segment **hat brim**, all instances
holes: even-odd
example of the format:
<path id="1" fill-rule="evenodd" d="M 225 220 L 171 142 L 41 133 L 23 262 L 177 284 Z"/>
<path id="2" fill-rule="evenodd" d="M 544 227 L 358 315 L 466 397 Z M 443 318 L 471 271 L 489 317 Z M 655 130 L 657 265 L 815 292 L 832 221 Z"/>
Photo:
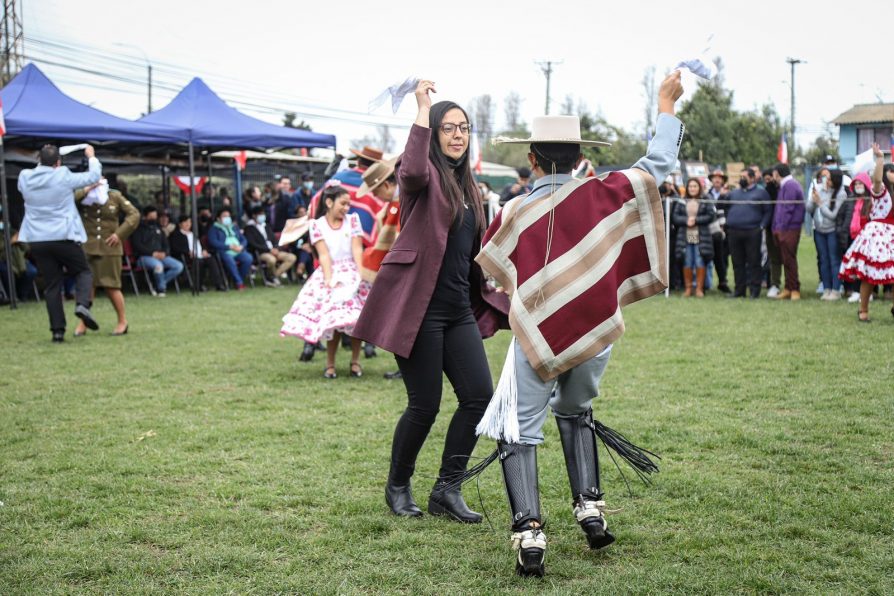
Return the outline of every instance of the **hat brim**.
<path id="1" fill-rule="evenodd" d="M 370 186 L 364 180 L 358 189 L 355 194 L 356 197 L 362 197 L 371 192 L 380 186 L 392 176 L 394 175 L 395 165 L 401 156 L 400 155 L 389 160 L 382 159 L 381 162 L 390 165 L 390 171 L 388 175 L 384 177 L 376 183 Z"/>
<path id="2" fill-rule="evenodd" d="M 357 157 L 365 159 L 370 161 L 377 162 L 382 161 L 384 156 L 380 158 L 377 158 L 352 149 L 348 150 Z"/>
<path id="3" fill-rule="evenodd" d="M 611 143 L 600 141 L 579 139 L 559 138 L 533 138 L 521 139 L 506 137 L 495 137 L 492 141 L 493 145 L 502 144 L 523 144 L 542 143 L 573 144 L 583 146 L 601 146 L 610 147 Z"/>

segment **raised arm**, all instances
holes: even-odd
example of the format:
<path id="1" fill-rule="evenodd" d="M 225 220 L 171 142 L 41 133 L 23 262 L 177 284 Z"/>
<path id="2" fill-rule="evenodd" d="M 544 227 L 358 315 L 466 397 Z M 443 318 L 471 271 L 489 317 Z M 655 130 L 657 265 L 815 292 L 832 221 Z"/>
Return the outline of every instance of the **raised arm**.
<path id="1" fill-rule="evenodd" d="M 658 109 L 659 113 L 656 125 L 656 133 L 649 145 L 646 155 L 635 163 L 633 167 L 646 171 L 657 181 L 663 181 L 675 166 L 683 135 L 684 126 L 675 116 L 675 102 L 683 93 L 680 77 L 680 71 L 675 71 L 664 79 L 659 89 L 658 96 Z"/>
<path id="2" fill-rule="evenodd" d="M 884 156 L 878 143 L 873 143 L 872 150 L 876 160 L 876 164 L 871 177 L 873 183 L 872 192 L 875 195 L 881 195 L 884 190 L 883 178 Z"/>
<path id="3" fill-rule="evenodd" d="M 92 185 L 100 181 L 102 170 L 101 164 L 95 156 L 95 152 L 93 147 L 89 145 L 84 149 L 85 155 L 88 159 L 88 172 L 78 173 L 73 173 L 69 171 L 65 179 L 65 184 L 73 190 L 78 188 Z"/>
<path id="4" fill-rule="evenodd" d="M 422 80 L 418 83 L 415 93 L 418 107 L 417 116 L 408 138 L 406 147 L 401 160 L 401 166 L 398 173 L 400 188 L 409 192 L 416 192 L 429 185 L 428 157 L 429 153 L 429 145 L 432 131 L 429 125 L 429 116 L 432 103 L 429 93 L 436 92 L 433 81 Z"/>

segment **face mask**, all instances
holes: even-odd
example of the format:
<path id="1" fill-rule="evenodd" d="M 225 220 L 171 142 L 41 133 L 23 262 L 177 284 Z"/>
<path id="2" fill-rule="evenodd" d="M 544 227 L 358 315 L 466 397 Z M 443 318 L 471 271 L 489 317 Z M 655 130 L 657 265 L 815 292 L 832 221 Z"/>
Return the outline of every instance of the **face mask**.
<path id="1" fill-rule="evenodd" d="M 265 224 L 266 220 L 266 215 L 262 215 L 264 214 L 257 216 L 257 223 L 262 225 Z"/>
<path id="2" fill-rule="evenodd" d="M 223 218 L 221 224 L 227 227 L 228 227 L 232 225 L 232 218 L 228 216 Z"/>
<path id="3" fill-rule="evenodd" d="M 312 190 L 313 188 L 313 182 L 311 181 L 307 181 L 303 182 L 303 187 L 308 190 Z"/>
<path id="4" fill-rule="evenodd" d="M 855 184 L 854 187 L 854 193 L 857 195 L 863 195 L 865 192 L 865 186 L 861 184 Z"/>
<path id="5" fill-rule="evenodd" d="M 744 177 L 743 177 L 739 179 L 739 184 L 742 189 L 747 189 L 750 185 L 748 179 Z"/>

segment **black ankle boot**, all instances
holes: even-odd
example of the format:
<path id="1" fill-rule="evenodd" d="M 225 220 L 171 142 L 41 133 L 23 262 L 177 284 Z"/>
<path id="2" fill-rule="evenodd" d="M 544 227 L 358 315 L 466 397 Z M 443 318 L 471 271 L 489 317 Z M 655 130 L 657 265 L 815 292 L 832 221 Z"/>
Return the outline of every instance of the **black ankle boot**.
<path id="1" fill-rule="evenodd" d="M 536 445 L 510 444 L 499 442 L 498 451 L 512 517 L 512 539 L 513 547 L 517 552 L 515 570 L 518 575 L 526 577 L 533 576 L 542 577 L 545 572 L 546 537 L 541 528 L 542 523 L 540 509 L 536 451 Z"/>
<path id="2" fill-rule="evenodd" d="M 482 515 L 469 509 L 463 498 L 459 487 L 449 489 L 446 482 L 438 481 L 433 488 L 428 504 L 428 510 L 431 515 L 443 515 L 448 516 L 457 521 L 464 523 L 480 523 L 482 520 Z"/>
<path id="3" fill-rule="evenodd" d="M 414 500 L 411 493 L 411 488 L 409 480 L 405 485 L 398 485 L 393 483 L 389 477 L 385 490 L 385 494 L 386 502 L 395 515 L 409 517 L 420 517 L 424 514 L 417 505 Z"/>
<path id="4" fill-rule="evenodd" d="M 572 492 L 573 513 L 586 536 L 590 549 L 600 549 L 614 542 L 616 538 L 608 531 L 604 513 L 605 505 L 600 485 L 597 444 L 591 410 L 583 414 L 575 416 L 564 416 L 556 415 L 556 419 L 565 457 L 567 470 Z"/>

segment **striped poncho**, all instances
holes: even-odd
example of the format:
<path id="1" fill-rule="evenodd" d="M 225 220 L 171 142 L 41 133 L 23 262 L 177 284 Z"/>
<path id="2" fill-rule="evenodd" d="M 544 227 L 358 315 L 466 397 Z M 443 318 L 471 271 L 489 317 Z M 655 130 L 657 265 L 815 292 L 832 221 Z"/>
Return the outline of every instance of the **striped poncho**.
<path id="1" fill-rule="evenodd" d="M 624 324 L 620 307 L 663 291 L 667 284 L 665 232 L 661 203 L 654 179 L 641 169 L 628 169 L 600 177 L 566 182 L 553 194 L 521 204 L 520 199 L 506 207 L 494 220 L 485 235 L 482 249 L 475 261 L 511 295 L 509 319 L 512 330 L 530 364 L 544 381 L 550 379 L 598 354 L 623 334 Z"/>

